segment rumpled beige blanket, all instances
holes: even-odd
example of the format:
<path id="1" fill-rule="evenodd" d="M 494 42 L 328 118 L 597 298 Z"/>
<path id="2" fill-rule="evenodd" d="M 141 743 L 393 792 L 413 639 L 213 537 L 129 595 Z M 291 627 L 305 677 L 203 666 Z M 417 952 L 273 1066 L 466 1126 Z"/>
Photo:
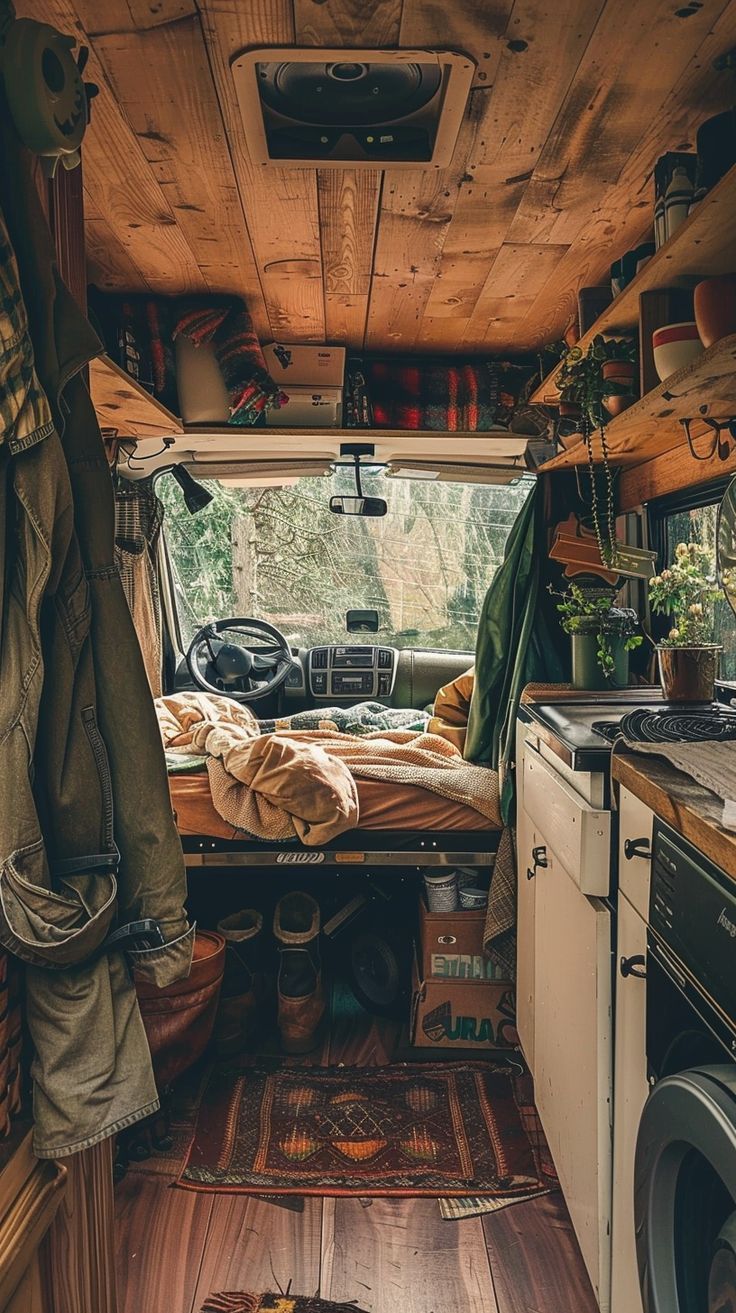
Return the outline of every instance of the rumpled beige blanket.
<path id="1" fill-rule="evenodd" d="M 411 731 L 385 731 L 359 738 L 323 730 L 291 730 L 260 734 L 257 720 L 247 707 L 225 698 L 201 693 L 185 693 L 155 699 L 165 749 L 205 755 L 214 805 L 221 816 L 229 823 L 267 840 L 298 837 L 306 846 L 318 846 L 359 825 L 359 809 L 355 778 L 362 777 L 411 784 L 472 807 L 500 826 L 496 772 L 467 763 L 453 745 L 439 736 Z"/>

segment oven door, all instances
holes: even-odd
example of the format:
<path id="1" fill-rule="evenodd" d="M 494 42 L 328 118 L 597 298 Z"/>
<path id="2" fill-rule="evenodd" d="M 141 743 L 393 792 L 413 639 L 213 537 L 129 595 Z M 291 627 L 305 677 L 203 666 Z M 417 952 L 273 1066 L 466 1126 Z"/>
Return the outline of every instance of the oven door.
<path id="1" fill-rule="evenodd" d="M 647 1056 L 654 1085 L 641 1117 L 636 1147 L 634 1201 L 638 1262 L 645 1313 L 736 1313 L 736 1066 L 727 1056 L 733 1042 L 729 1029 L 662 946 L 650 936 L 647 960 Z"/>

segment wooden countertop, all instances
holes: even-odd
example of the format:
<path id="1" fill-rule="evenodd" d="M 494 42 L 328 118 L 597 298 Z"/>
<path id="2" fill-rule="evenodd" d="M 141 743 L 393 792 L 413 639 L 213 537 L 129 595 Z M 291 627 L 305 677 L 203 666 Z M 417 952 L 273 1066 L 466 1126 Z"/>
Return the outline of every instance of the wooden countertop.
<path id="1" fill-rule="evenodd" d="M 659 757 L 641 754 L 614 752 L 612 760 L 612 777 L 626 788 L 668 824 L 736 880 L 736 833 L 724 829 L 720 823 L 723 807 L 722 800 Z"/>

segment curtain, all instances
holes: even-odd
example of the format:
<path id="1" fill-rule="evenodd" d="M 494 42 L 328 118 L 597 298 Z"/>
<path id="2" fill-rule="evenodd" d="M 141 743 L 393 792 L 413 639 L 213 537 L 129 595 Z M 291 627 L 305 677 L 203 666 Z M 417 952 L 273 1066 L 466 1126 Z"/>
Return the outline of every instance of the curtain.
<path id="1" fill-rule="evenodd" d="M 545 586 L 547 553 L 543 490 L 538 480 L 509 535 L 502 565 L 492 581 L 481 610 L 476 647 L 475 676 L 464 755 L 467 760 L 488 765 L 499 770 L 502 818 L 508 822 L 512 815 L 514 793 L 511 772 L 513 761 L 516 715 L 522 689 L 528 682 L 561 683 L 569 679 L 569 646 L 563 634 Z"/>

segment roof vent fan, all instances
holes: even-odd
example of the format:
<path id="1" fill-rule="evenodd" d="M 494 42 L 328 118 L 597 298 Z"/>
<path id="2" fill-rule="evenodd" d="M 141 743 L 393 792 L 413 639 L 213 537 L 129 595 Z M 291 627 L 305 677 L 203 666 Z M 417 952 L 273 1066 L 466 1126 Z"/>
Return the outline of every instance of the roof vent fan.
<path id="1" fill-rule="evenodd" d="M 470 56 L 454 52 L 409 50 L 331 50 L 267 48 L 236 55 L 231 65 L 252 159 L 256 164 L 301 167 L 353 167 L 384 168 L 420 165 L 441 168 L 450 163 L 465 109 L 475 66 Z"/>

